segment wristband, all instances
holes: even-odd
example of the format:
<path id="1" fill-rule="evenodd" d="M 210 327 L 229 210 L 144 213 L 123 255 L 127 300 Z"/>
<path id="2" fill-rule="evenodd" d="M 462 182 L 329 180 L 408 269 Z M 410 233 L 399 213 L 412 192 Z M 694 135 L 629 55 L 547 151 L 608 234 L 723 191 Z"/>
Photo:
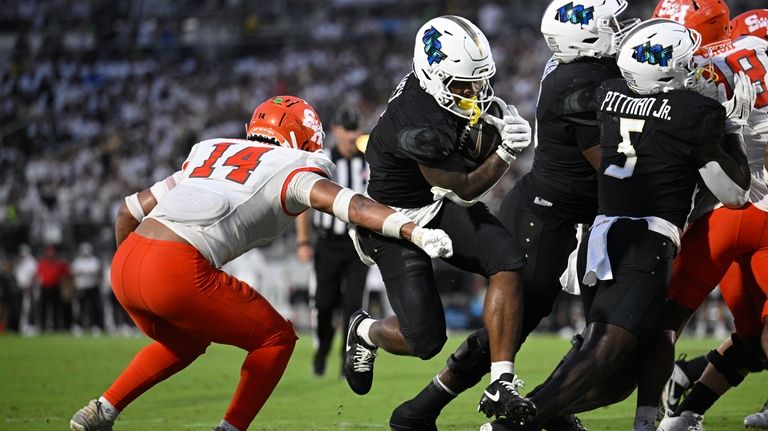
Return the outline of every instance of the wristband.
<path id="1" fill-rule="evenodd" d="M 396 211 L 385 219 L 382 228 L 382 234 L 388 237 L 397 238 L 402 238 L 401 232 L 401 228 L 406 224 L 412 222 L 412 220 L 406 216 Z"/>
<path id="2" fill-rule="evenodd" d="M 508 150 L 506 148 L 503 144 L 500 144 L 496 150 L 496 154 L 504 161 L 508 164 L 510 164 L 516 159 L 516 155 L 511 152 Z"/>
<path id="3" fill-rule="evenodd" d="M 349 216 L 349 209 L 350 203 L 353 197 L 359 193 L 347 188 L 342 188 L 338 193 L 335 198 L 333 204 L 333 212 L 335 216 L 346 223 L 350 223 Z"/>

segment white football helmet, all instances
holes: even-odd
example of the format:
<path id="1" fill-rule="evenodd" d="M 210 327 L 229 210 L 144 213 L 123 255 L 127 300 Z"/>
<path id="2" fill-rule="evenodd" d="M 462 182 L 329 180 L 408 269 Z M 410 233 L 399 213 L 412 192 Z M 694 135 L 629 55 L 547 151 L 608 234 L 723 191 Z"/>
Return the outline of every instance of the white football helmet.
<path id="1" fill-rule="evenodd" d="M 449 15 L 431 19 L 420 28 L 416 36 L 413 60 L 413 68 L 422 88 L 437 100 L 439 105 L 463 118 L 476 119 L 487 109 L 493 97 L 493 90 L 489 81 L 496 71 L 495 65 L 488 40 L 478 27 L 465 18 Z M 455 94 L 450 91 L 449 86 L 460 81 L 474 84 L 477 90 L 476 96 L 470 98 Z"/>
<path id="2" fill-rule="evenodd" d="M 541 31 L 555 58 L 561 63 L 569 63 L 580 57 L 594 57 L 598 58 L 615 55 L 622 38 L 641 21 L 637 18 L 620 21 L 616 18 L 625 10 L 628 4 L 625 0 L 583 0 L 579 2 L 575 2 L 568 0 L 554 0 L 546 9 L 541 21 Z"/>
<path id="3" fill-rule="evenodd" d="M 637 93 L 647 95 L 679 89 L 698 90 L 704 82 L 700 69 L 694 61 L 694 54 L 701 44 L 701 34 L 670 19 L 651 19 L 642 23 L 626 36 L 619 48 L 617 63 L 630 88 Z"/>

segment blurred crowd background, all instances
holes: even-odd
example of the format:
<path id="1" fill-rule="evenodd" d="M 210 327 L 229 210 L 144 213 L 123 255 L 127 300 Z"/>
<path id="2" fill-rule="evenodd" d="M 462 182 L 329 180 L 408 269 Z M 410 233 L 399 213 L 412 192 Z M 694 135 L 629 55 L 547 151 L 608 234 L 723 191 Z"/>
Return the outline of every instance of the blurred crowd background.
<path id="1" fill-rule="evenodd" d="M 538 30 L 545 1 L 312 0 L 0 0 L 0 287 L 0 325 L 30 335 L 46 329 L 78 332 L 83 329 L 130 332 L 130 325 L 110 297 L 108 266 L 115 248 L 112 223 L 121 198 L 150 185 L 177 170 L 194 142 L 213 137 L 241 137 L 254 107 L 269 96 L 288 93 L 303 97 L 316 107 L 322 119 L 330 119 L 338 105 L 354 106 L 362 115 L 364 131 L 373 128 L 393 88 L 410 69 L 415 32 L 427 19 L 444 14 L 462 15 L 476 23 L 489 37 L 497 65 L 495 91 L 532 122 L 541 71 L 550 54 Z M 234 262 L 229 268 L 261 290 L 301 328 L 309 324 L 306 287 L 310 268 L 295 261 L 294 239 L 289 235 Z M 478 325 L 485 281 L 437 266 L 440 284 L 444 289 L 449 325 L 458 329 Z M 575 300 L 565 300 L 542 326 L 545 330 L 572 332 L 580 323 Z M 492 209 L 530 165 L 529 153 L 485 199 Z M 728 323 L 718 301 L 705 309 L 701 333 L 726 330 Z M 624 16 L 650 17 L 656 2 L 634 1 Z M 762 0 L 730 0 L 732 16 L 751 8 L 763 7 Z M 380 298 L 381 285 L 373 271 L 371 298 Z M 386 314 L 386 301 L 381 301 L 381 312 Z"/>

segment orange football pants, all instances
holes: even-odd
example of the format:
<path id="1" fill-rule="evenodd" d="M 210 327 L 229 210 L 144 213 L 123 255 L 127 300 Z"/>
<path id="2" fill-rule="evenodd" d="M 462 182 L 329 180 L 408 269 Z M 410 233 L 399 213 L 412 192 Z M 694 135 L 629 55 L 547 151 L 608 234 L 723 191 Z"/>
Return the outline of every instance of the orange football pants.
<path id="1" fill-rule="evenodd" d="M 764 303 L 768 289 L 768 213 L 749 204 L 742 209 L 719 208 L 696 220 L 684 233 L 680 253 L 674 261 L 670 285 L 667 296 L 684 307 L 694 310 L 698 308 L 710 292 L 719 284 L 726 303 L 734 316 L 737 332 L 743 336 L 759 335 L 762 329 L 762 322 L 768 314 L 768 306 Z"/>
<path id="2" fill-rule="evenodd" d="M 224 417 L 229 423 L 241 430 L 246 430 L 281 378 L 293 350 L 297 338 L 290 322 L 284 318 L 257 292 L 247 284 L 215 268 L 193 246 L 174 242 L 153 240 L 131 233 L 118 249 L 113 260 L 111 270 L 112 287 L 117 298 L 141 330 L 155 341 L 143 348 L 104 394 L 105 398 L 120 410 L 153 386 L 188 366 L 213 342 L 237 346 L 248 352 L 241 368 L 239 383 Z"/>

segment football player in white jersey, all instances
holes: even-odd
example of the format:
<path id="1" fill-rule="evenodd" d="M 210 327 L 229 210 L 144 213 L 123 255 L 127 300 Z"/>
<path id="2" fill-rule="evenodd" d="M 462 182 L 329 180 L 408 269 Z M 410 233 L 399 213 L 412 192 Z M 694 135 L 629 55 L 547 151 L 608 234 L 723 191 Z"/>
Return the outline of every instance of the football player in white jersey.
<path id="1" fill-rule="evenodd" d="M 294 217 L 311 207 L 391 237 L 409 239 L 431 257 L 446 257 L 452 255 L 452 242 L 443 231 L 418 227 L 407 217 L 329 180 L 335 167 L 321 152 L 324 134 L 321 123 L 312 106 L 296 96 L 278 96 L 259 104 L 246 128 L 248 139 L 211 139 L 195 144 L 180 171 L 142 192 L 127 197 L 117 219 L 116 236 L 118 247 L 112 266 L 112 285 L 116 296 L 140 329 L 155 341 L 142 349 L 103 395 L 76 412 L 69 423 L 73 431 L 111 430 L 117 416 L 128 404 L 156 384 L 188 366 L 214 342 L 238 346 L 248 352 L 242 366 L 239 384 L 222 421 L 213 430 L 246 430 L 282 376 L 297 339 L 292 327 L 254 288 L 220 270 L 221 266 L 252 248 L 270 242 L 294 221 Z"/>

